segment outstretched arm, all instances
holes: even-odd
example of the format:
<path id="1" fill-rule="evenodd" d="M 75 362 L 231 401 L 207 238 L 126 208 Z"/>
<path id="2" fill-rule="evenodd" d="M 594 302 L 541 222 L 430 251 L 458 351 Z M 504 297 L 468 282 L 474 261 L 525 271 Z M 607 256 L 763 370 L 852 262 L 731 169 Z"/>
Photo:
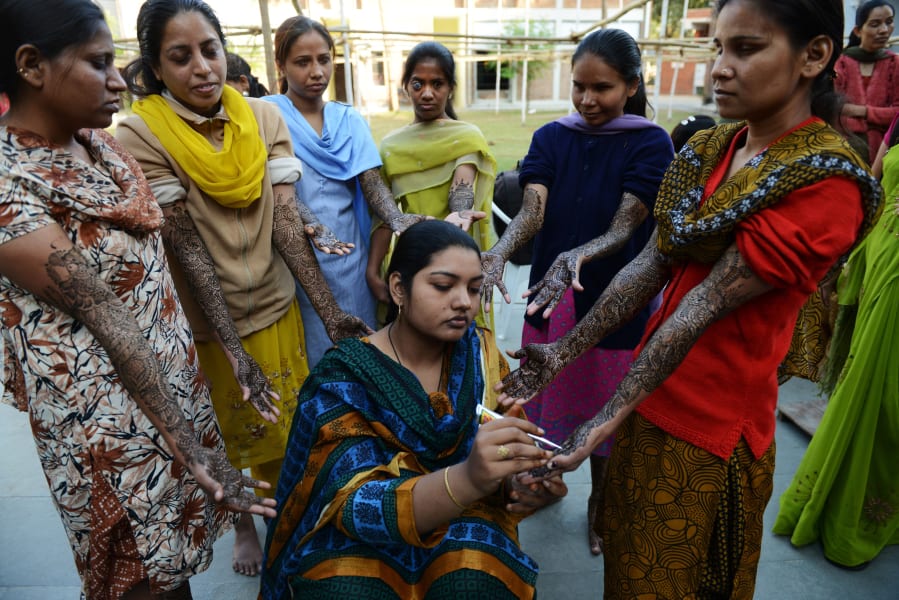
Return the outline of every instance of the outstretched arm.
<path id="1" fill-rule="evenodd" d="M 668 280 L 670 273 L 669 261 L 657 249 L 657 230 L 655 230 L 641 253 L 616 275 L 584 318 L 570 331 L 556 342 L 549 344 L 531 344 L 511 354 L 515 359 L 527 358 L 527 362 L 504 379 L 499 402 L 508 405 L 515 399 L 520 403 L 526 402 L 550 382 L 563 368 L 596 343 L 635 317 L 658 293 Z"/>
<path id="2" fill-rule="evenodd" d="M 560 301 L 569 286 L 580 292 L 584 290 L 579 281 L 579 271 L 583 263 L 613 254 L 623 247 L 649 215 L 649 210 L 641 200 L 629 192 L 625 192 L 607 231 L 598 237 L 576 248 L 559 254 L 542 279 L 525 293 L 523 297 L 535 296 L 527 308 L 527 314 L 532 315 L 545 306 L 542 318 L 548 318 Z"/>
<path id="3" fill-rule="evenodd" d="M 273 243 L 298 282 L 302 286 L 323 323 L 330 338 L 334 341 L 348 337 L 357 337 L 373 333 L 360 319 L 345 312 L 338 305 L 323 275 L 311 248 L 306 239 L 295 199 L 294 186 L 290 184 L 279 184 L 274 186 L 275 198 L 272 239 Z"/>
<path id="4" fill-rule="evenodd" d="M 552 468 L 568 470 L 583 461 L 597 445 L 610 436 L 630 413 L 680 365 L 689 351 L 710 325 L 752 299 L 770 290 L 772 286 L 753 273 L 734 244 L 719 259 L 705 280 L 685 295 L 676 309 L 650 338 L 609 401 L 593 418 L 579 426 L 563 444 L 563 448 L 553 462 Z"/>
<path id="5" fill-rule="evenodd" d="M 245 401 L 249 401 L 264 419 L 275 423 L 280 412 L 271 402 L 279 399 L 258 364 L 244 349 L 229 310 L 210 254 L 181 200 L 163 208 L 165 220 L 161 233 L 169 249 L 173 253 L 185 274 L 192 296 L 196 300 L 216 335 L 223 350 L 231 363 Z"/>
<path id="6" fill-rule="evenodd" d="M 405 214 L 400 211 L 392 194 L 383 180 L 379 168 L 373 168 L 359 174 L 359 180 L 363 195 L 374 213 L 395 233 L 400 234 L 413 224 L 429 218 L 425 216 L 416 214 Z"/>
<path id="7" fill-rule="evenodd" d="M 536 235 L 542 226 L 548 194 L 548 188 L 541 184 L 528 183 L 524 188 L 522 207 L 509 224 L 498 242 L 489 251 L 482 253 L 482 267 L 485 277 L 482 287 L 484 305 L 489 308 L 492 304 L 493 287 L 497 286 L 501 291 L 506 302 L 511 304 L 511 298 L 508 293 L 503 282 L 503 273 L 505 264 L 515 251 Z"/>
<path id="8" fill-rule="evenodd" d="M 0 245 L 0 262 L 3 274 L 18 285 L 82 322 L 104 348 L 124 387 L 161 434 L 174 457 L 188 468 L 206 492 L 230 509 L 274 517 L 273 501 L 260 499 L 243 490 L 245 486 L 268 488 L 269 485 L 245 477 L 229 463 L 223 452 L 202 446 L 172 395 L 157 358 L 131 313 L 57 225 L 50 225 Z"/>

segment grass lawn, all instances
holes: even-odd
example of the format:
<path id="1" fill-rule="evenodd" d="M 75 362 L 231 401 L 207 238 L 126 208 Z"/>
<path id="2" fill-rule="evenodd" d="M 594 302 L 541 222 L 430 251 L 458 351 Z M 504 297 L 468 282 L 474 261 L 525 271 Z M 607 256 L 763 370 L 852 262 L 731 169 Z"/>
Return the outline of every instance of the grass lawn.
<path id="1" fill-rule="evenodd" d="M 459 111 L 460 120 L 471 122 L 479 127 L 488 141 L 498 165 L 498 172 L 512 168 L 527 152 L 533 132 L 544 124 L 564 115 L 566 111 L 548 111 L 529 114 L 522 126 L 520 110 L 507 110 L 496 113 L 492 110 Z M 396 112 L 371 114 L 370 121 L 373 137 L 378 145 L 387 133 L 412 122 L 412 113 L 410 109 Z M 658 123 L 670 132 L 674 125 L 692 113 L 684 111 L 673 111 L 671 119 L 667 118 L 668 108 L 663 108 L 660 112 Z"/>

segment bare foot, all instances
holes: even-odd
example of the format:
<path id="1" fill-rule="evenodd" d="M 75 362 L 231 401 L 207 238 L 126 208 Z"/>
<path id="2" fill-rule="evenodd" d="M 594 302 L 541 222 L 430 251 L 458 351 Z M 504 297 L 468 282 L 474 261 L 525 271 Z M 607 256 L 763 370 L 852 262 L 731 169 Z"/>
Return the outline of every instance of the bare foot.
<path id="1" fill-rule="evenodd" d="M 235 541 L 233 551 L 232 566 L 235 572 L 248 576 L 255 576 L 259 574 L 262 565 L 263 553 L 258 538 L 252 514 L 242 513 L 235 529 Z"/>
<path id="2" fill-rule="evenodd" d="M 588 539 L 592 555 L 600 555 L 603 551 L 603 540 L 601 536 L 597 531 L 598 520 L 602 517 L 598 513 L 598 509 L 601 504 L 601 498 L 592 494 L 588 499 L 587 523 L 588 531 Z"/>

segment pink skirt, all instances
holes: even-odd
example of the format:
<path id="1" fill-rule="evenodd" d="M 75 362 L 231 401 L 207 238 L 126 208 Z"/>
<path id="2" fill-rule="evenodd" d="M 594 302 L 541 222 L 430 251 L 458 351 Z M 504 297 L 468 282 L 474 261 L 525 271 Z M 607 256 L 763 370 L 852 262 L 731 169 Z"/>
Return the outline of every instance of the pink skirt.
<path id="1" fill-rule="evenodd" d="M 572 433 L 577 426 L 593 417 L 606 403 L 629 369 L 633 358 L 633 350 L 610 350 L 593 347 L 569 365 L 539 394 L 524 407 L 528 419 L 536 423 L 546 431 L 545 437 L 560 444 Z M 573 291 L 569 288 L 549 319 L 538 329 L 525 322 L 522 334 L 522 345 L 533 343 L 550 343 L 560 338 L 577 324 Z M 609 456 L 615 438 L 608 438 L 593 453 L 597 456 Z"/>

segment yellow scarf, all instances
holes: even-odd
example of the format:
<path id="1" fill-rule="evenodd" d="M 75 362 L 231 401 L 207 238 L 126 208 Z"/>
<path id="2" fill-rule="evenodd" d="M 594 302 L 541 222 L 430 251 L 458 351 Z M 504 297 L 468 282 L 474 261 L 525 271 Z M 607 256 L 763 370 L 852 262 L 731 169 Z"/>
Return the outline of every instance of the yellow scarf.
<path id="1" fill-rule="evenodd" d="M 152 132 L 179 165 L 204 193 L 221 205 L 230 208 L 245 208 L 260 197 L 267 156 L 266 147 L 261 137 L 255 116 L 246 100 L 235 90 L 226 85 L 223 90 L 222 103 L 229 120 L 225 122 L 224 142 L 221 150 L 216 150 L 205 138 L 174 112 L 163 97 L 155 94 L 139 100 L 133 104 L 134 111 L 143 118 Z"/>

